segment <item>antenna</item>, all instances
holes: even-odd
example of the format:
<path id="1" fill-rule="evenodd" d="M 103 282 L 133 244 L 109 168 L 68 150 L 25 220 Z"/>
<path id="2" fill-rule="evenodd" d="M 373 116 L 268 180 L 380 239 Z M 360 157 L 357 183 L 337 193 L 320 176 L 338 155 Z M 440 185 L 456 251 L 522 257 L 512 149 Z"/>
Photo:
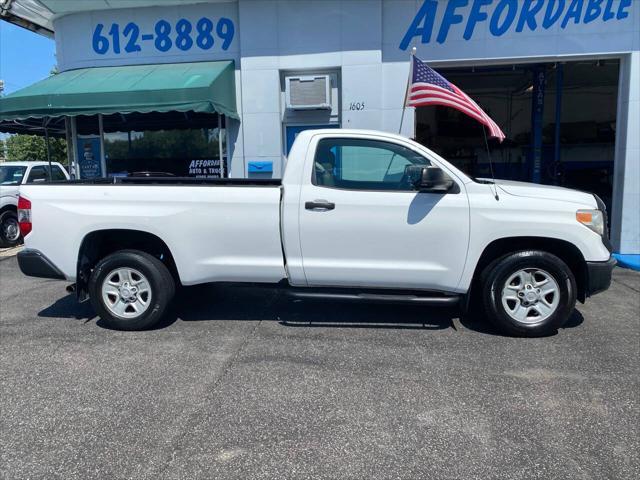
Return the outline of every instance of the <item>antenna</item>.
<path id="1" fill-rule="evenodd" d="M 496 182 L 494 172 L 491 154 L 489 149 L 485 125 L 483 124 L 482 126 L 485 145 L 486 148 L 489 161 L 491 177 L 493 182 L 494 190 L 494 196 L 497 202 L 498 200 L 499 202 L 499 197 L 498 195 Z"/>

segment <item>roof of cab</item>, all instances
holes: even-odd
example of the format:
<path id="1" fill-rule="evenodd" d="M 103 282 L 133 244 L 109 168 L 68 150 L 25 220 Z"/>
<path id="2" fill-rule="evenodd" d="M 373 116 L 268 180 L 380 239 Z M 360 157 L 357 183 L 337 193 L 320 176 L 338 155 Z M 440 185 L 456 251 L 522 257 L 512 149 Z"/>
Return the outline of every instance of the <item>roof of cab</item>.
<path id="1" fill-rule="evenodd" d="M 313 135 L 318 134 L 349 135 L 365 135 L 382 136 L 391 138 L 395 138 L 403 140 L 407 140 L 409 138 L 407 136 L 391 133 L 384 131 L 361 129 L 326 129 L 314 129 L 306 130 L 300 133 L 300 135 L 305 134 Z"/>

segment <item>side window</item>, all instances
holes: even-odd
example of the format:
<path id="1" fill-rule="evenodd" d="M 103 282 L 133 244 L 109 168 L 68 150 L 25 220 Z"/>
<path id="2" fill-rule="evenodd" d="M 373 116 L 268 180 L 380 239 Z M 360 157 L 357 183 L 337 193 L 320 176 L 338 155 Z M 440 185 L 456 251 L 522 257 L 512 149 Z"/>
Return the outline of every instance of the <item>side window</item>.
<path id="1" fill-rule="evenodd" d="M 430 162 L 425 158 L 412 150 L 396 144 L 381 141 L 357 139 L 329 138 L 321 140 L 318 144 L 314 161 L 314 177 L 312 181 L 315 185 L 356 190 L 399 190 L 403 191 L 412 190 L 409 179 L 405 173 L 406 167 L 412 165 L 429 166 Z"/>
<path id="2" fill-rule="evenodd" d="M 66 177 L 64 173 L 60 167 L 56 165 L 52 165 L 52 181 L 66 181 Z"/>
<path id="3" fill-rule="evenodd" d="M 35 166 L 37 167 L 32 167 L 26 182 L 27 184 L 46 182 L 48 179 L 47 171 L 44 166 Z"/>

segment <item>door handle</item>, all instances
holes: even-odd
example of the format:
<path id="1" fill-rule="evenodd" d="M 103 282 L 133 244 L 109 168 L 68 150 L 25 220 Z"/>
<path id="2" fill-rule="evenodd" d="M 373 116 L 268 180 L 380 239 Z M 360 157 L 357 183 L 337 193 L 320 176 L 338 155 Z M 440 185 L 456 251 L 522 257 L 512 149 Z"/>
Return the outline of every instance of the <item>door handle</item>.
<path id="1" fill-rule="evenodd" d="M 324 200 L 317 200 L 313 201 L 307 201 L 305 204 L 305 209 L 310 210 L 331 210 L 335 209 L 335 204 L 331 202 Z"/>

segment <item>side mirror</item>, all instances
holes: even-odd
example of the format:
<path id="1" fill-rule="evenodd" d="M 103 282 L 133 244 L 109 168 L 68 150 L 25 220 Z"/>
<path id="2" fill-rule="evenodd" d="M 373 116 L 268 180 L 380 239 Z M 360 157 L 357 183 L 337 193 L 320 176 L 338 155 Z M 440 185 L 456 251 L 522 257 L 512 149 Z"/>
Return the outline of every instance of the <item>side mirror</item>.
<path id="1" fill-rule="evenodd" d="M 427 193 L 448 193 L 454 186 L 454 181 L 442 170 L 436 166 L 428 166 L 424 167 L 420 166 L 409 166 L 407 173 L 409 177 L 413 179 L 413 186 L 417 191 Z"/>

